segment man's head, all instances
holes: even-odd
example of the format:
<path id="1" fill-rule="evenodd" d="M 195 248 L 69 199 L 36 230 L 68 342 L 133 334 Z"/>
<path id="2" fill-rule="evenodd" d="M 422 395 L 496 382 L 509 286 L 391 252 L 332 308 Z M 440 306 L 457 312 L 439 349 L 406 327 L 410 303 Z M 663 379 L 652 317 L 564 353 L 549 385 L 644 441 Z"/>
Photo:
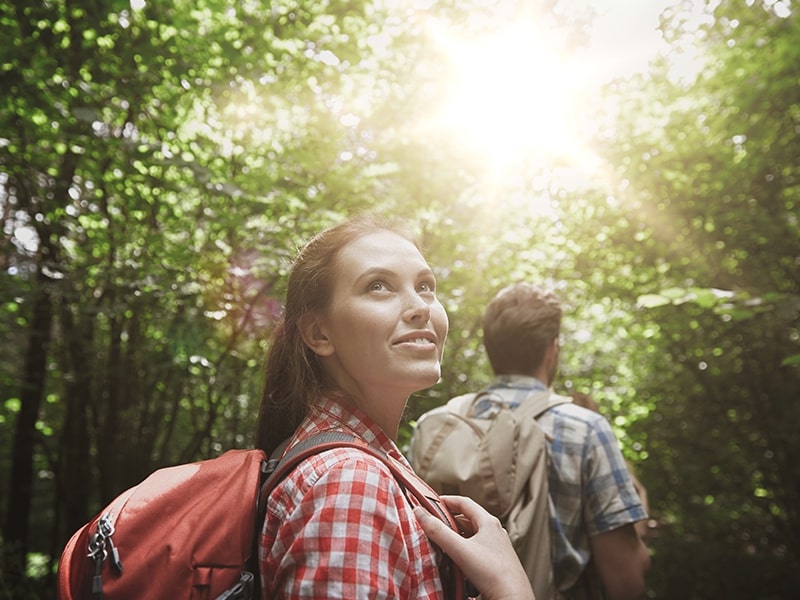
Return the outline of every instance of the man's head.
<path id="1" fill-rule="evenodd" d="M 518 374 L 536 376 L 551 385 L 557 368 L 558 342 L 562 312 L 560 302 L 553 292 L 529 283 L 521 282 L 502 289 L 488 304 L 483 314 L 483 342 L 493 369 L 496 375 Z"/>

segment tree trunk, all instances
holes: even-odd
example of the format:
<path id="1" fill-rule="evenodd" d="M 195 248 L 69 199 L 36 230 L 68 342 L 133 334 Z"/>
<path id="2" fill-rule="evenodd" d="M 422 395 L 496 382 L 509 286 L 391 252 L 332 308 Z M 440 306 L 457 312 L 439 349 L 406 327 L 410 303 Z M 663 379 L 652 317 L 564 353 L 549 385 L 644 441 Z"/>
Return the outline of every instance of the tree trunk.
<path id="1" fill-rule="evenodd" d="M 78 319 L 77 324 L 69 306 L 62 306 L 61 320 L 66 348 L 63 359 L 64 369 L 70 376 L 66 378 L 64 403 L 65 413 L 62 433 L 59 442 L 57 481 L 59 515 L 63 513 L 64 534 L 63 542 L 90 517 L 91 462 L 90 457 L 88 407 L 92 399 L 92 370 L 92 354 L 94 339 L 94 323 L 92 318 Z"/>
<path id="2" fill-rule="evenodd" d="M 40 408 L 45 392 L 46 370 L 53 318 L 52 298 L 47 278 L 39 272 L 29 330 L 28 347 L 26 352 L 20 397 L 21 405 L 15 424 L 11 470 L 7 489 L 11 490 L 3 531 L 4 544 L 13 550 L 12 554 L 15 564 L 11 565 L 12 572 L 6 574 L 13 590 L 15 582 L 24 576 L 27 551 L 33 480 L 33 458 L 36 439 L 36 424 Z"/>

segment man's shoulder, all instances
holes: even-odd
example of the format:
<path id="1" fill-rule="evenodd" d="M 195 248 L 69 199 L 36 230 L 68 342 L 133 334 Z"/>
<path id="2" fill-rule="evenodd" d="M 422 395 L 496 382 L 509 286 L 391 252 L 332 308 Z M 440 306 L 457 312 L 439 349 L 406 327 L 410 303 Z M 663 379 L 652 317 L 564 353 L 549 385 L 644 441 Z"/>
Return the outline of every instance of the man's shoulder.
<path id="1" fill-rule="evenodd" d="M 545 414 L 568 421 L 584 424 L 589 427 L 597 426 L 597 424 L 607 423 L 607 419 L 602 414 L 570 402 L 558 404 L 549 409 Z"/>
<path id="2" fill-rule="evenodd" d="M 547 433 L 556 438 L 568 438 L 571 442 L 584 441 L 597 436 L 604 438 L 613 435 L 611 427 L 607 419 L 601 414 L 586 408 L 570 403 L 565 403 L 550 407 L 538 420 L 539 424 Z"/>

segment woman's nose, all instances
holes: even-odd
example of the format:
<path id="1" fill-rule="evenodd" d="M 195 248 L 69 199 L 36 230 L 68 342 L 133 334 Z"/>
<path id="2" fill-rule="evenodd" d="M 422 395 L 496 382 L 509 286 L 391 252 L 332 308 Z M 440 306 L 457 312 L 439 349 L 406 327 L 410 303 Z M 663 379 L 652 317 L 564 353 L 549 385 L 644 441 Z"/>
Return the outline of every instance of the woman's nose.
<path id="1" fill-rule="evenodd" d="M 409 300 L 409 304 L 405 312 L 405 318 L 410 321 L 418 320 L 426 324 L 430 320 L 431 310 L 429 303 L 417 294 L 415 292 Z"/>

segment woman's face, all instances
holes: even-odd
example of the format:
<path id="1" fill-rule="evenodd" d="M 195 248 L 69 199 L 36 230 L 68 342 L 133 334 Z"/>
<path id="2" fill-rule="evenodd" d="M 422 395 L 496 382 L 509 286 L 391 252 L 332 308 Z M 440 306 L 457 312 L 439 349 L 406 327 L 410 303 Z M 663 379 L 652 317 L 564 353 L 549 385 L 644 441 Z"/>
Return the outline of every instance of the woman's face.
<path id="1" fill-rule="evenodd" d="M 411 242 L 391 231 L 379 230 L 362 236 L 349 244 L 338 253 L 333 269 L 333 288 L 328 309 L 317 317 L 309 335 L 303 336 L 319 357 L 327 375 L 359 404 L 380 402 L 394 394 L 407 395 L 435 384 L 441 375 L 440 363 L 448 327 L 447 314 L 437 298 L 434 275 L 421 254 Z"/>

